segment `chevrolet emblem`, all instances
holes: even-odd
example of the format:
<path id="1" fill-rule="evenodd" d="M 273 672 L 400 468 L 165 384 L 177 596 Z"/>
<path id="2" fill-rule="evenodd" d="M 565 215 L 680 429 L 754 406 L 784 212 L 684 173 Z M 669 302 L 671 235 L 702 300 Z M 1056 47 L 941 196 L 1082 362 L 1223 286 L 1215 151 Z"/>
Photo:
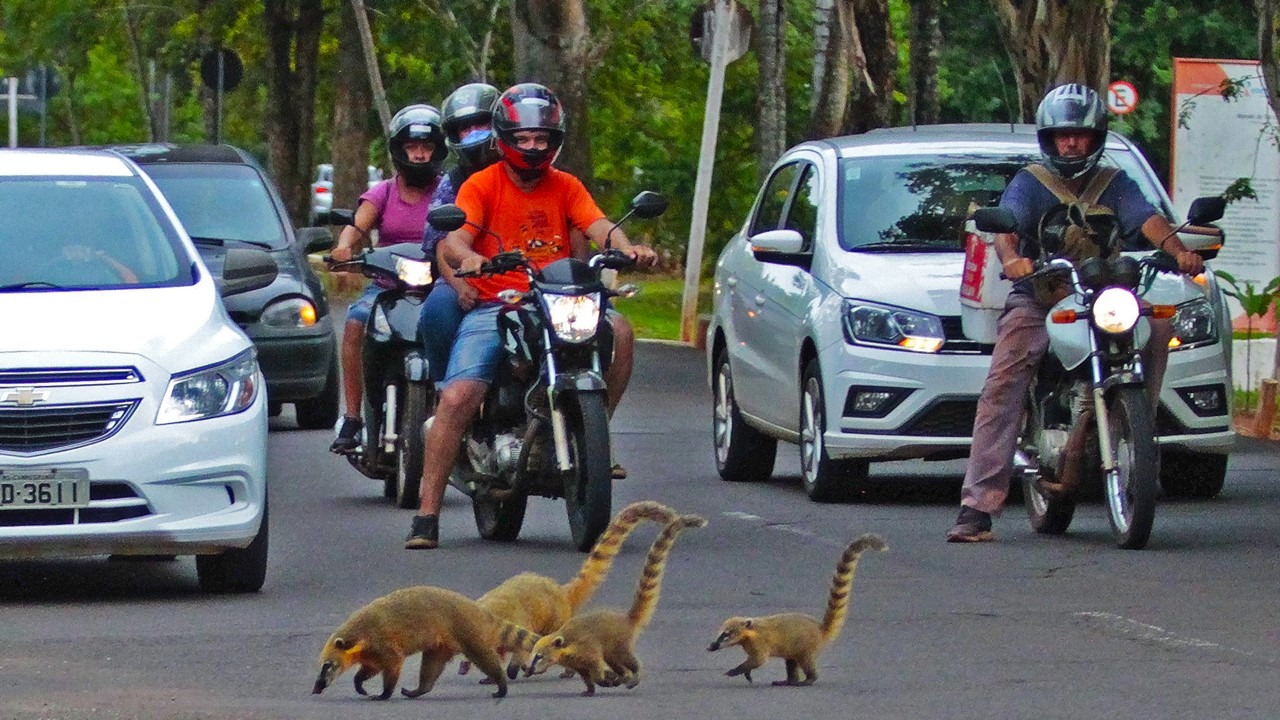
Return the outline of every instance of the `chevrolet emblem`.
<path id="1" fill-rule="evenodd" d="M 35 388 L 17 388 L 6 392 L 0 395 L 0 404 L 13 403 L 20 407 L 31 407 L 40 402 L 46 401 L 49 397 L 50 393 L 44 390 L 39 390 Z"/>

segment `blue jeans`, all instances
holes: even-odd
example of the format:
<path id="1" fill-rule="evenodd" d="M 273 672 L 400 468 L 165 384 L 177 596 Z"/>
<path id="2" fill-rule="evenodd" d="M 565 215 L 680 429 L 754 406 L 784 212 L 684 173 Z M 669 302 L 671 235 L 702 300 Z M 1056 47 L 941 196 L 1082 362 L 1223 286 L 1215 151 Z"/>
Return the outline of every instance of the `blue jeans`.
<path id="1" fill-rule="evenodd" d="M 497 325 L 497 318 L 504 305 L 499 303 L 480 304 L 465 313 L 457 330 L 456 338 L 449 353 L 449 359 L 442 386 L 446 386 L 456 380 L 463 379 L 491 383 L 494 377 L 501 352 L 501 339 Z"/>
<path id="2" fill-rule="evenodd" d="M 366 324 L 370 316 L 375 299 L 384 289 L 371 282 L 366 287 L 362 294 L 348 306 L 346 322 L 358 321 L 362 326 Z"/>
<path id="3" fill-rule="evenodd" d="M 418 330 L 423 340 L 425 355 L 429 365 L 429 376 L 432 381 L 438 383 L 444 379 L 452 348 L 465 312 L 459 305 L 457 293 L 453 287 L 439 279 L 424 302 L 420 314 Z"/>

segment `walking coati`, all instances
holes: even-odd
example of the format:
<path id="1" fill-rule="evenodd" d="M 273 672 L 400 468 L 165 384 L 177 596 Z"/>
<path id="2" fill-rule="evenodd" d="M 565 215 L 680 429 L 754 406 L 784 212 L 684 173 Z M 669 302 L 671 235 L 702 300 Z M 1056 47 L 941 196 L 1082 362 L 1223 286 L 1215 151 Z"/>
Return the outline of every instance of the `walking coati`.
<path id="1" fill-rule="evenodd" d="M 786 613 L 757 618 L 733 617 L 724 622 L 718 635 L 707 650 L 712 651 L 736 645 L 741 646 L 747 654 L 746 660 L 725 674 L 729 676 L 743 675 L 751 683 L 751 671 L 763 665 L 769 657 L 779 657 L 785 660 L 787 677 L 786 681 L 774 681 L 772 685 L 812 685 L 817 679 L 816 664 L 819 653 L 839 635 L 846 618 L 854 572 L 861 556 L 867 550 L 885 550 L 887 546 L 879 536 L 866 534 L 853 541 L 844 551 L 834 573 L 826 611 L 821 622 L 809 615 L 800 613 Z"/>
<path id="2" fill-rule="evenodd" d="M 676 538 L 687 527 L 703 527 L 707 520 L 695 515 L 685 515 L 666 525 L 649 550 L 632 605 L 626 613 L 610 610 L 591 611 L 573 617 L 560 629 L 539 639 L 531 650 L 532 658 L 526 668 L 526 676 L 541 672 L 552 664 L 559 664 L 578 674 L 587 686 L 583 696 L 593 695 L 597 684 L 608 687 L 622 684 L 633 689 L 639 682 L 640 664 L 634 653 L 634 644 L 640 632 L 650 621 L 659 598 L 661 582 L 670 550 Z"/>
<path id="3" fill-rule="evenodd" d="M 374 600 L 351 614 L 326 642 L 320 655 L 320 670 L 312 691 L 319 694 L 352 665 L 360 666 L 354 677 L 354 687 L 359 694 L 365 695 L 364 682 L 378 674 L 382 674 L 383 690 L 377 699 L 388 700 L 397 685 L 404 660 L 415 653 L 423 653 L 418 687 L 413 690 L 401 689 L 406 697 L 417 697 L 430 691 L 448 662 L 459 653 L 478 666 L 498 687 L 493 697 L 504 697 L 507 691 L 507 680 L 502 671 L 498 648 L 530 648 L 537 637 L 525 629 L 500 619 L 468 597 L 447 589 L 430 586 L 417 586 L 398 590 Z"/>
<path id="4" fill-rule="evenodd" d="M 658 502 L 640 501 L 624 507 L 600 536 L 576 576 L 563 585 L 549 577 L 529 572 L 514 576 L 480 597 L 477 602 L 500 618 L 526 628 L 537 634 L 545 634 L 559 629 L 588 602 L 605 579 L 626 538 L 641 521 L 649 520 L 666 525 L 678 517 L 674 510 Z M 514 680 L 527 660 L 527 653 L 519 648 L 513 648 L 507 667 L 507 677 Z M 459 666 L 459 674 L 468 673 L 470 665 L 465 659 Z"/>

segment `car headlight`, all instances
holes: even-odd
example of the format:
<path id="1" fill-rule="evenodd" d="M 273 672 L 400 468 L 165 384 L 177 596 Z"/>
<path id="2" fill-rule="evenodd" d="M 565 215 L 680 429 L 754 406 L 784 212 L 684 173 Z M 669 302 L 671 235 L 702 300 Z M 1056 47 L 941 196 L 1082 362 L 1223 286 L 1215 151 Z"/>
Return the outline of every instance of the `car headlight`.
<path id="1" fill-rule="evenodd" d="M 261 321 L 264 325 L 281 328 L 302 328 L 314 326 L 318 318 L 315 305 L 305 298 L 295 297 L 273 302 L 264 309 L 261 315 Z"/>
<path id="2" fill-rule="evenodd" d="M 426 287 L 431 285 L 433 281 L 430 262 L 414 260 L 400 256 L 395 256 L 395 265 L 398 278 L 404 283 L 413 287 Z"/>
<path id="3" fill-rule="evenodd" d="M 845 327 L 846 339 L 852 342 L 871 344 L 915 352 L 937 353 L 946 341 L 940 318 L 936 316 L 903 309 L 875 305 L 854 301 L 846 301 L 845 314 Z"/>
<path id="4" fill-rule="evenodd" d="M 1111 334 L 1118 334 L 1130 331 L 1136 323 L 1140 313 L 1139 304 L 1136 295 L 1128 289 L 1117 287 L 1108 287 L 1095 298 L 1092 310 L 1093 322 L 1099 329 Z"/>
<path id="5" fill-rule="evenodd" d="M 259 392 L 260 376 L 255 350 L 251 348 L 224 363 L 173 377 L 170 381 L 156 419 L 156 425 L 186 422 L 239 413 L 251 406 Z"/>
<path id="6" fill-rule="evenodd" d="M 1210 344 L 1218 340 L 1217 325 L 1213 308 L 1207 298 L 1198 298 L 1178 306 L 1173 319 L 1174 336 L 1169 343 L 1170 350 L 1186 349 Z"/>
<path id="7" fill-rule="evenodd" d="M 596 292 L 583 295 L 564 295 L 547 293 L 542 295 L 548 318 L 554 332 L 561 340 L 571 343 L 581 343 L 594 337 L 598 328 L 601 308 L 601 294 Z"/>

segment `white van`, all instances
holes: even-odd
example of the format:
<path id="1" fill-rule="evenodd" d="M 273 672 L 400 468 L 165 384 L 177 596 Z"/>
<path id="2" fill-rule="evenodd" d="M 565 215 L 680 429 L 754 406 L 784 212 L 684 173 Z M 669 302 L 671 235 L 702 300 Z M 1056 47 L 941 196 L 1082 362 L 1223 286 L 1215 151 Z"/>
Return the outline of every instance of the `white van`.
<path id="1" fill-rule="evenodd" d="M 209 592 L 255 592 L 263 585 L 267 563 L 266 398 L 253 344 L 226 314 L 219 296 L 267 286 L 277 274 L 273 260 L 259 250 L 230 250 L 225 274 L 215 283 L 160 191 L 132 162 L 112 152 L 80 150 L 0 150 L 0 429 L 0 559 L 102 555 L 195 556 L 200 587 Z"/>

